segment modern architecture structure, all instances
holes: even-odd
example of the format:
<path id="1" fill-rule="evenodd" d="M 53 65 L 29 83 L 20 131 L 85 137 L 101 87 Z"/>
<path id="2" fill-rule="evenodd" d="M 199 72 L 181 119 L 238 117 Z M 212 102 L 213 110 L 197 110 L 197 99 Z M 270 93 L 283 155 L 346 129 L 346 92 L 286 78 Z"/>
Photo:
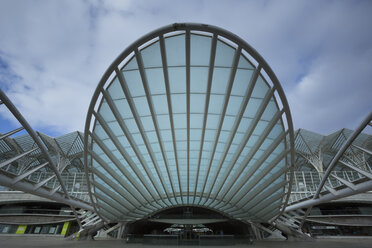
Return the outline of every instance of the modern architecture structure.
<path id="1" fill-rule="evenodd" d="M 214 26 L 188 23 L 170 25 L 151 32 L 131 45 L 112 63 L 103 76 L 93 96 L 88 112 L 84 133 L 75 132 L 54 138 L 41 133 L 35 133 L 4 93 L 0 94 L 1 101 L 19 121 L 22 127 L 0 136 L 0 184 L 4 186 L 0 198 L 0 233 L 46 233 L 63 235 L 70 233 L 108 235 L 137 240 L 138 236 L 151 240 L 155 236 L 168 239 L 198 240 L 206 242 L 211 238 L 237 239 L 248 235 L 259 239 L 267 237 L 281 237 L 281 233 L 292 237 L 307 238 L 306 231 L 314 235 L 355 233 L 363 235 L 372 233 L 372 198 L 368 191 L 372 189 L 371 157 L 372 137 L 362 131 L 371 126 L 371 113 L 355 131 L 344 129 L 327 136 L 300 129 L 294 132 L 289 107 L 281 85 L 266 61 L 247 43 L 232 33 Z M 36 196 L 25 203 L 24 194 L 12 192 L 8 189 L 23 191 Z M 14 220 L 15 216 L 28 216 L 29 222 Z M 45 222 L 38 221 L 32 214 L 44 215 Z M 17 136 L 24 128 L 27 134 Z M 46 204 L 40 197 L 49 199 Z"/>

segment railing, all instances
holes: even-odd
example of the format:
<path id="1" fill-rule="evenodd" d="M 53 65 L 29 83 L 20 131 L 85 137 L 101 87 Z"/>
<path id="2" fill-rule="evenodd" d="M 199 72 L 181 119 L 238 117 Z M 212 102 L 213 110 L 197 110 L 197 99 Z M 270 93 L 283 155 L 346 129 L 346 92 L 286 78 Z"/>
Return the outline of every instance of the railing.
<path id="1" fill-rule="evenodd" d="M 74 215 L 72 211 L 73 210 L 63 209 L 59 210 L 55 209 L 21 209 L 16 208 L 12 209 L 0 209 L 0 215 L 29 215 L 27 214 L 34 215 L 49 215 L 68 216 L 72 216 Z"/>
<path id="2" fill-rule="evenodd" d="M 315 207 L 310 211 L 309 216 L 317 216 L 315 217 L 321 216 L 325 216 L 329 215 L 333 216 L 337 215 L 341 216 L 348 215 L 364 215 L 362 216 L 368 215 L 368 216 L 372 215 L 372 209 L 368 208 L 363 208 L 357 207 L 348 209 L 348 208 L 332 209 L 320 209 Z"/>
<path id="3" fill-rule="evenodd" d="M 312 197 L 316 191 L 319 184 L 320 184 L 323 174 L 315 171 L 295 171 L 293 180 L 292 191 L 289 202 L 296 202 L 306 198 Z M 64 183 L 70 195 L 71 196 L 89 202 L 89 198 L 87 184 L 84 172 L 77 172 L 75 173 L 62 173 L 61 176 Z M 355 171 L 334 171 L 330 174 L 351 182 L 355 182 L 364 178 L 365 176 Z M 54 175 L 52 172 L 35 172 L 28 176 L 27 180 L 38 183 Z M 327 179 L 326 185 L 335 189 L 343 184 L 332 176 Z M 53 188 L 59 185 L 57 179 L 54 178 L 47 182 L 46 186 Z"/>
<path id="4" fill-rule="evenodd" d="M 85 174 L 84 172 L 78 172 L 74 173 L 61 173 L 62 182 L 63 181 L 70 196 L 74 197 L 87 202 L 90 202 Z M 53 176 L 55 174 L 52 172 L 40 172 L 38 171 L 31 174 L 27 177 L 25 179 L 34 183 L 39 183 Z M 44 185 L 52 189 L 53 189 L 59 186 L 58 180 L 55 176 Z M 6 188 L 2 188 L 3 191 Z M 61 191 L 61 189 L 58 190 Z"/>
<path id="5" fill-rule="evenodd" d="M 323 177 L 323 173 L 312 171 L 295 171 L 294 176 L 292 188 L 292 192 L 290 198 L 289 203 L 300 201 L 300 200 L 312 197 L 315 193 Z M 355 182 L 364 178 L 365 176 L 355 171 L 334 171 L 330 173 L 349 182 Z M 340 181 L 333 177 L 328 177 L 327 182 L 326 180 L 326 185 L 332 188 L 336 188 L 343 185 Z"/>

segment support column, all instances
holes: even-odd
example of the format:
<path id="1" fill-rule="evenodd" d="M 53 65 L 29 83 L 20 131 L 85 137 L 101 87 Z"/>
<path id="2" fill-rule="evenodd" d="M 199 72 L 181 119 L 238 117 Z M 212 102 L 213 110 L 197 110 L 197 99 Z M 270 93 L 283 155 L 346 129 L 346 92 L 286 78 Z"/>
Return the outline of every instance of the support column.
<path id="1" fill-rule="evenodd" d="M 262 240 L 262 236 L 260 230 L 252 223 L 250 223 L 251 227 L 256 238 L 256 240 Z"/>

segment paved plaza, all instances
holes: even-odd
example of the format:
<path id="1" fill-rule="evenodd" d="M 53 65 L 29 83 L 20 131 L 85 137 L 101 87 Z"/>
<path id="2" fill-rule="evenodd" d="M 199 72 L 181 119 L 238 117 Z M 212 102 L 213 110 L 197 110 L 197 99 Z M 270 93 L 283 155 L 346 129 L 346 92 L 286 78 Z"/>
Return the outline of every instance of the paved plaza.
<path id="1" fill-rule="evenodd" d="M 11 247 L 12 248 L 35 247 L 72 248 L 96 248 L 101 247 L 106 248 L 129 247 L 127 248 L 148 247 L 176 247 L 174 246 L 154 246 L 139 244 L 127 244 L 122 240 L 89 241 L 74 241 L 63 239 L 53 239 L 46 237 L 18 237 L 2 236 L 0 239 L 0 247 L 5 248 Z M 318 239 L 311 242 L 301 242 L 279 241 L 255 241 L 253 245 L 245 245 L 219 246 L 220 247 L 233 247 L 270 248 L 323 248 L 368 248 L 372 247 L 372 239 L 364 238 L 341 238 L 339 239 Z M 197 246 L 176 246 L 179 247 L 199 247 Z"/>

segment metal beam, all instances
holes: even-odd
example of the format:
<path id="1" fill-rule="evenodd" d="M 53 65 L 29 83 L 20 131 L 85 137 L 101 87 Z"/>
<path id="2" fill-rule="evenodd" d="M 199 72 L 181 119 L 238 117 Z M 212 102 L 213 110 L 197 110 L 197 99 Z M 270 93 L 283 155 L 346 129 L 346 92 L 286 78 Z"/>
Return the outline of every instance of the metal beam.
<path id="1" fill-rule="evenodd" d="M 101 126 L 117 149 L 133 171 L 134 173 L 141 182 L 148 192 L 152 192 L 152 194 L 156 194 L 153 192 L 153 188 L 149 185 L 141 171 L 132 159 L 130 155 L 128 154 L 123 146 L 110 127 L 103 118 L 100 113 L 96 113 L 94 110 L 93 114 L 96 118 L 98 122 Z"/>
<path id="2" fill-rule="evenodd" d="M 18 155 L 12 158 L 0 163 L 0 168 L 1 168 L 12 163 L 13 162 L 37 150 L 38 149 L 40 148 L 37 147 L 35 148 L 34 148 L 28 151 Z"/>
<path id="3" fill-rule="evenodd" d="M 290 165 L 294 158 L 293 141 L 293 130 L 292 121 L 287 101 L 278 80 L 273 72 L 266 62 L 256 51 L 237 36 L 227 31 L 208 25 L 189 23 L 187 24 L 178 24 L 170 25 L 155 31 L 141 38 L 126 49 L 112 64 L 107 70 L 103 76 L 94 94 L 89 109 L 85 129 L 85 137 L 84 141 L 86 145 L 86 149 L 84 150 L 85 164 L 89 164 L 88 157 L 88 149 L 91 149 L 88 136 L 91 128 L 93 128 L 96 122 L 92 115 L 95 108 L 99 106 L 100 97 L 102 97 L 102 89 L 108 89 L 113 81 L 111 79 L 115 76 L 115 72 L 120 78 L 121 72 L 117 73 L 119 65 L 126 64 L 133 54 L 138 58 L 138 55 L 144 47 L 149 45 L 150 46 L 160 41 L 160 47 L 163 64 L 163 69 L 167 92 L 168 108 L 171 123 L 172 123 L 173 119 L 171 116 L 170 91 L 167 68 L 164 68 L 166 57 L 166 52 L 164 42 L 164 35 L 172 34 L 172 32 L 176 31 L 178 36 L 181 30 L 181 36 L 186 39 L 186 47 L 188 47 L 190 41 L 188 37 L 192 31 L 196 31 L 207 32 L 215 37 L 221 37 L 221 42 L 228 40 L 226 43 L 234 43 L 231 47 L 243 50 L 253 57 L 260 67 L 262 65 L 263 70 L 270 80 L 267 84 L 267 86 L 276 88 L 279 96 L 277 99 L 273 96 L 277 108 L 282 104 L 287 121 L 284 125 L 284 116 L 279 117 L 282 128 L 283 128 L 283 132 L 288 131 L 289 140 L 286 136 L 285 139 L 285 150 L 291 150 L 291 159 L 287 155 L 285 159 L 287 164 L 286 166 L 291 168 L 292 171 L 294 166 Z M 188 160 L 187 166 L 187 175 L 185 174 L 183 179 L 188 179 L 180 181 L 179 168 L 177 169 L 180 191 L 180 197 L 188 196 L 192 195 L 191 191 L 194 190 L 194 197 L 200 196 L 200 201 L 191 198 L 187 200 L 199 204 L 203 200 L 205 204 L 210 199 L 207 198 L 213 197 L 217 195 L 211 192 L 222 184 L 210 185 L 209 183 L 219 181 L 220 177 L 217 178 L 212 175 L 207 175 L 201 180 L 196 180 L 195 182 L 199 182 L 203 189 L 202 191 L 198 193 L 197 183 L 195 188 L 191 189 L 194 185 L 190 181 L 190 160 L 189 155 L 191 154 L 190 129 L 190 110 L 188 106 L 188 110 L 184 113 L 188 118 L 186 144 L 187 142 L 187 151 L 188 157 L 185 159 Z M 230 98 L 231 86 L 227 88 L 227 94 L 225 95 L 223 111 L 218 124 L 222 125 L 226 107 L 226 99 Z M 243 53 L 235 51 L 234 66 L 236 68 L 239 61 L 239 56 L 244 56 L 244 51 Z M 214 154 L 221 130 L 218 129 L 214 138 L 214 148 L 212 152 Z M 171 124 L 173 143 L 174 153 L 178 152 L 175 145 L 174 125 Z M 143 80 L 145 74 L 143 65 L 139 64 L 139 69 Z M 186 105 L 190 105 L 190 89 L 185 92 L 188 98 Z M 190 71 L 190 63 L 180 65 Z M 209 68 L 209 81 L 212 77 L 212 68 Z M 212 166 L 210 163 L 206 168 L 209 173 Z M 190 56 L 189 49 L 186 49 L 186 57 Z M 131 98 L 125 95 L 125 99 L 131 102 Z M 213 155 L 208 162 L 209 162 L 218 155 Z M 286 124 L 288 125 L 288 130 L 284 130 Z M 204 113 L 204 122 L 206 119 L 206 113 Z M 289 189 L 286 194 L 288 200 Z M 211 57 L 216 55 L 214 51 L 211 56 Z M 177 154 L 176 156 L 176 164 L 178 161 Z M 199 171 L 198 177 L 200 178 L 201 176 Z M 189 77 L 189 72 L 185 74 Z M 205 133 L 205 128 L 201 132 Z M 201 153 L 202 148 L 200 148 L 199 153 Z M 284 173 L 289 168 L 285 168 Z M 174 176 L 173 180 L 176 180 L 176 176 Z M 201 168 L 199 164 L 197 168 Z M 181 186 L 183 183 L 183 191 Z M 202 158 L 199 155 L 199 160 Z M 185 81 L 191 80 L 189 78 Z M 148 98 L 152 96 L 145 96 Z M 186 180 L 187 185 L 184 184 Z M 142 61 L 136 61 L 140 63 Z M 86 172 L 88 169 L 86 166 Z M 290 147 L 286 144 L 288 143 Z M 215 165 L 213 164 L 213 169 Z M 218 175 L 222 177 L 223 175 Z M 235 73 L 230 74 L 234 75 Z"/>
<path id="4" fill-rule="evenodd" d="M 285 212 L 287 212 L 295 210 L 302 208 L 306 208 L 323 203 L 353 195 L 366 192 L 367 191 L 371 191 L 372 189 L 372 180 L 370 180 L 365 182 L 357 184 L 355 187 L 356 189 L 354 190 L 350 188 L 346 188 L 339 190 L 337 190 L 337 195 L 330 194 L 322 195 L 319 198 L 306 200 L 289 206 L 285 209 Z"/>
<path id="5" fill-rule="evenodd" d="M 187 143 L 187 156 L 186 154 L 187 163 L 186 161 L 187 167 L 187 177 L 186 194 L 187 194 L 186 201 L 188 205 L 189 203 L 189 198 L 190 186 L 189 188 L 190 180 L 190 167 L 189 163 L 190 149 L 190 69 L 190 49 L 190 30 L 186 30 L 185 38 L 186 38 L 185 42 L 186 46 L 185 48 L 186 64 L 186 119 L 187 139 L 186 137 Z M 183 192 L 181 192 L 181 200 L 183 197 Z"/>
<path id="6" fill-rule="evenodd" d="M 333 174 L 330 175 L 335 178 L 343 184 L 350 188 L 354 190 L 356 190 L 356 188 L 354 184 L 348 181 Z"/>
<path id="7" fill-rule="evenodd" d="M 193 204 L 195 203 L 197 192 L 199 176 L 203 150 L 204 145 L 205 133 L 207 121 L 208 112 L 210 99 L 211 89 L 213 76 L 215 59 L 216 54 L 217 40 L 217 35 L 213 34 L 212 42 L 211 47 L 211 51 L 209 64 L 206 95 L 204 108 L 203 123 L 201 134 L 200 145 L 199 153 L 198 157 L 197 170 L 195 181 L 194 195 Z"/>
<path id="8" fill-rule="evenodd" d="M 348 163 L 341 160 L 338 162 L 354 170 L 363 175 L 371 180 L 372 180 L 372 173 L 365 171 L 359 168 Z"/>
<path id="9" fill-rule="evenodd" d="M 49 167 L 52 169 L 56 176 L 67 200 L 71 200 L 70 196 L 65 186 L 60 173 L 54 163 L 52 159 L 45 146 L 32 128 L 26 120 L 21 114 L 18 110 L 13 104 L 8 97 L 4 94 L 2 90 L 0 90 L 0 98 L 1 100 L 6 106 L 13 115 L 19 122 L 29 134 L 40 149 L 43 154 L 48 162 Z M 75 216 L 78 218 L 75 209 L 73 205 L 71 205 L 72 210 Z M 21 183 L 22 182 L 18 182 L 17 184 Z M 78 223 L 80 224 L 79 220 Z M 16 186 L 11 186 L 14 187 Z"/>
<path id="10" fill-rule="evenodd" d="M 358 136 L 366 126 L 372 119 L 372 113 L 371 111 L 368 115 L 345 142 L 332 160 L 328 166 L 328 167 L 316 192 L 314 195 L 314 199 L 318 198 L 321 191 L 329 175 L 334 168 L 337 164 L 341 157 L 344 153 L 351 145 Z"/>
<path id="11" fill-rule="evenodd" d="M 123 174 L 128 181 L 124 180 L 124 178 L 115 171 L 102 160 L 94 151 L 89 151 L 89 153 L 96 162 L 100 164 L 102 168 L 108 172 L 120 185 L 140 203 L 141 203 L 140 197 L 141 197 L 150 204 L 149 195 L 144 195 L 145 193 L 136 188 L 137 183 L 130 177 L 126 171 L 125 173 L 127 174 Z M 93 172 L 95 169 L 93 166 L 91 169 Z M 110 185 L 110 182 L 105 182 Z M 112 184 L 116 182 L 111 182 L 111 184 Z M 140 196 L 137 194 L 139 192 Z M 130 180 L 128 178 L 129 176 Z M 128 182 L 129 180 L 130 184 Z"/>
<path id="12" fill-rule="evenodd" d="M 177 178 L 173 180 L 178 180 L 179 191 L 181 195 L 181 191 L 182 192 L 180 176 L 180 171 L 178 161 L 177 148 L 176 141 L 174 124 L 173 115 L 172 102 L 170 88 L 169 77 L 167 60 L 166 55 L 166 51 L 164 39 L 163 35 L 160 35 L 159 38 L 161 53 L 162 58 L 163 70 L 165 84 L 167 101 L 168 105 L 168 111 L 170 123 L 172 137 L 173 153 L 174 151 L 176 170 Z M 174 196 L 176 196 L 176 190 L 174 189 L 172 177 L 170 179 Z M 179 204 L 177 197 L 174 197 L 175 203 Z"/>
<path id="13" fill-rule="evenodd" d="M 247 143 L 251 137 L 266 108 L 266 107 L 274 93 L 275 89 L 271 89 L 266 92 L 264 99 L 261 102 L 258 108 L 254 118 L 249 126 L 241 143 L 235 154 L 235 158 L 233 159 L 234 163 L 231 163 L 229 172 L 227 173 L 229 176 L 232 171 L 233 166 L 236 162 L 244 149 Z M 244 160 L 239 166 L 231 177 L 228 183 L 225 187 L 228 190 L 223 193 L 222 199 L 224 198 L 228 192 L 232 189 L 232 186 L 236 183 L 238 178 L 244 170 L 258 149 L 259 147 L 259 143 L 261 143 L 265 140 L 261 136 L 254 146 L 250 151 L 247 156 L 245 156 Z M 229 196 L 229 202 L 237 192 L 233 192 L 233 196 Z M 266 137 L 269 134 L 267 133 L 263 135 Z M 276 115 L 277 118 L 281 116 Z"/>
<path id="14" fill-rule="evenodd" d="M 44 167 L 48 164 L 48 162 L 44 162 L 46 163 L 41 164 L 30 170 L 14 178 L 14 183 L 16 183 L 22 180 L 36 171 Z"/>
<path id="15" fill-rule="evenodd" d="M 261 66 L 258 66 L 258 68 L 254 70 L 254 71 L 252 75 L 243 100 L 238 115 L 237 113 L 238 118 L 235 120 L 233 130 L 229 137 L 228 144 L 225 148 L 224 155 L 222 159 L 219 164 L 219 166 L 218 173 L 221 169 L 222 165 L 225 160 L 232 143 L 239 126 L 245 110 L 250 99 L 254 88 L 256 84 L 259 73 L 261 69 Z M 216 196 L 217 196 L 225 183 L 233 168 L 240 155 L 239 151 L 235 156 L 235 157 L 229 165 L 227 171 L 227 172 L 223 178 L 221 183 L 216 191 Z M 213 184 L 214 185 L 215 181 Z"/>
<path id="16" fill-rule="evenodd" d="M 24 127 L 19 127 L 21 128 L 18 128 L 2 135 L 0 136 L 0 140 L 1 140 L 14 134 L 24 129 Z"/>
<path id="17" fill-rule="evenodd" d="M 353 144 L 352 146 L 357 148 L 362 151 L 372 156 L 372 151 L 371 151 L 367 149 Z"/>
<path id="18" fill-rule="evenodd" d="M 152 99 L 151 94 L 148 83 L 148 81 L 143 62 L 142 56 L 138 49 L 136 49 L 135 54 L 137 61 L 139 70 L 146 96 L 147 101 L 154 127 L 157 137 L 165 167 L 168 177 L 170 181 L 170 174 L 168 168 L 167 161 L 160 132 L 158 123 Z M 148 149 L 150 157 L 152 158 L 155 170 L 168 200 L 170 201 L 169 193 L 165 185 L 162 173 L 160 171 L 160 167 L 156 159 L 155 155 L 153 153 L 151 145 L 149 145 Z M 137 124 L 143 138 L 145 145 L 147 146 L 148 141 L 144 134 L 142 134 L 142 125 Z M 157 192 L 162 199 L 160 191 L 156 188 Z M 163 199 L 164 205 L 169 206 L 164 200 Z M 136 113 L 135 111 L 133 114 L 136 119 Z M 151 176 L 150 179 L 151 181 Z"/>
<path id="19" fill-rule="evenodd" d="M 123 75 L 116 66 L 115 71 L 118 78 L 124 94 L 131 110 L 132 114 L 142 138 L 150 157 L 160 181 L 161 181 L 163 188 L 164 186 L 162 177 L 159 171 L 159 165 L 158 165 L 154 154 L 147 137 L 144 131 L 144 128 L 132 97 Z M 138 49 L 135 50 L 135 55 L 142 80 L 146 77 L 144 73 L 143 64 Z M 167 203 L 163 199 L 160 193 L 159 187 L 156 183 L 153 173 L 146 171 L 147 174 L 150 180 L 153 184 L 156 191 L 162 200 L 162 201 L 166 207 Z M 160 203 L 156 203 L 163 207 Z M 164 188 L 166 194 L 168 193 Z"/>
<path id="20" fill-rule="evenodd" d="M 213 159 L 215 155 L 216 149 L 219 142 L 218 142 L 221 132 L 225 116 L 229 101 L 230 95 L 232 88 L 233 84 L 233 80 L 232 80 L 235 76 L 242 48 L 239 46 L 235 51 L 234 55 L 233 62 L 230 74 L 230 77 L 227 88 L 227 92 L 225 94 L 222 113 L 221 111 L 219 122 L 212 152 L 208 166 L 207 172 L 204 179 L 201 194 L 202 195 L 204 194 L 205 190 L 209 177 L 211 168 L 212 168 Z M 208 201 L 213 186 L 211 186 L 211 188 L 209 192 L 208 193 L 208 197 L 205 198 L 203 205 Z M 202 198 L 201 196 L 198 204 L 200 204 Z"/>
<path id="21" fill-rule="evenodd" d="M 116 183 L 112 183 L 114 184 L 110 185 L 115 192 L 117 193 L 124 199 L 134 207 L 137 208 L 141 208 L 139 207 L 143 206 L 140 200 L 136 198 L 131 194 L 130 189 L 129 190 L 124 187 L 118 187 L 120 186 Z M 96 169 L 97 168 L 92 167 L 91 170 L 94 174 L 104 182 L 106 183 L 111 181 L 112 182 L 113 181 L 109 178 L 103 173 Z M 94 185 L 96 184 L 95 180 L 91 183 Z M 117 181 L 119 179 L 115 178 L 113 178 Z M 109 172 L 108 172 L 109 174 L 111 173 Z M 121 184 L 121 182 L 118 183 Z M 150 211 L 152 211 L 151 208 Z"/>
<path id="22" fill-rule="evenodd" d="M 88 210 L 93 211 L 93 207 L 90 205 L 81 201 L 75 200 L 70 198 L 66 198 L 63 194 L 58 193 L 54 194 L 50 194 L 50 191 L 46 189 L 43 187 L 41 187 L 36 190 L 35 191 L 34 186 L 32 183 L 25 181 L 20 181 L 15 184 L 14 184 L 13 180 L 5 175 L 1 174 L 0 175 L 0 185 L 10 188 L 14 190 L 18 190 L 45 198 L 54 201 L 66 204 L 67 205 Z"/>

